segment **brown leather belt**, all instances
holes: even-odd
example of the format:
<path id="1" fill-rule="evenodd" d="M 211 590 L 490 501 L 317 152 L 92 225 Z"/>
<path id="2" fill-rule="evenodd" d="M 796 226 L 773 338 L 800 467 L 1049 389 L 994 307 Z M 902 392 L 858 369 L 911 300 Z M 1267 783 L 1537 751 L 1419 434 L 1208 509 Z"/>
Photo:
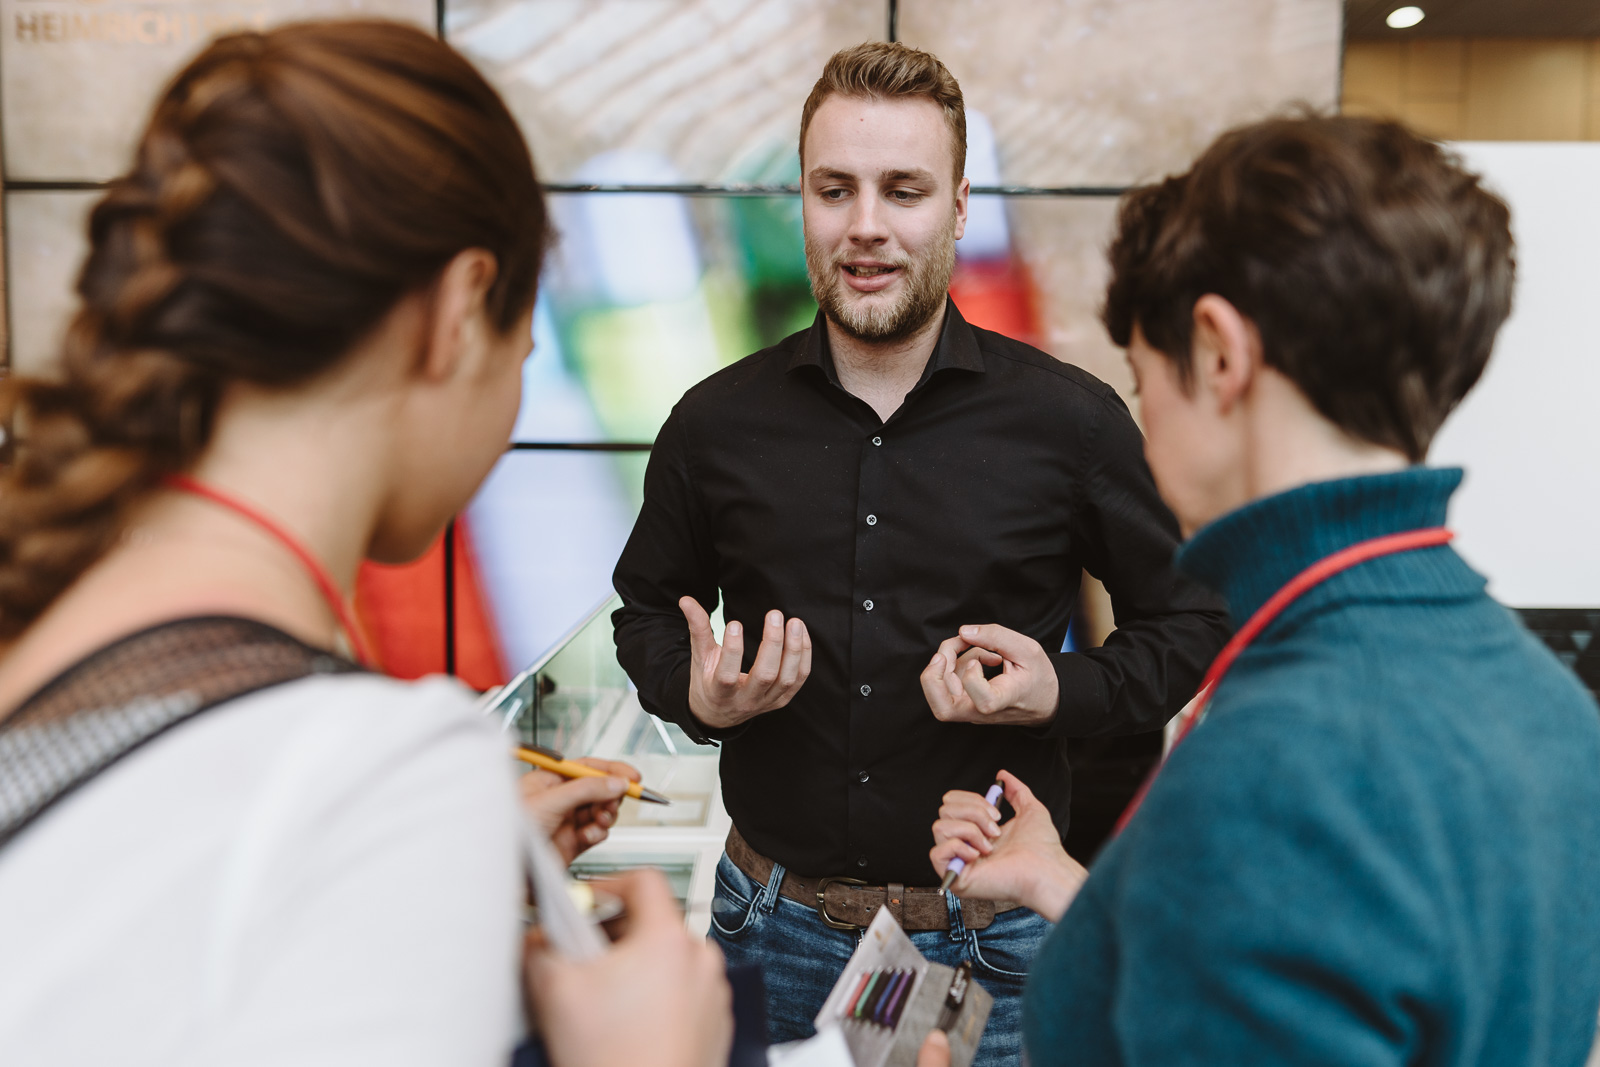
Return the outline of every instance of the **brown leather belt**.
<path id="1" fill-rule="evenodd" d="M 906 931 L 947 930 L 951 924 L 944 894 L 935 886 L 922 887 L 891 883 L 885 886 L 867 886 L 857 879 L 836 876 L 808 878 L 786 871 L 778 892 L 783 896 L 814 909 L 823 923 L 835 929 L 856 930 L 868 926 L 880 907 L 886 906 Z M 735 828 L 731 828 L 725 845 L 728 857 L 750 880 L 764 886 L 770 878 L 775 862 L 755 851 Z M 968 930 L 982 930 L 992 923 L 996 914 L 1021 906 L 1016 903 L 960 900 L 962 922 Z"/>

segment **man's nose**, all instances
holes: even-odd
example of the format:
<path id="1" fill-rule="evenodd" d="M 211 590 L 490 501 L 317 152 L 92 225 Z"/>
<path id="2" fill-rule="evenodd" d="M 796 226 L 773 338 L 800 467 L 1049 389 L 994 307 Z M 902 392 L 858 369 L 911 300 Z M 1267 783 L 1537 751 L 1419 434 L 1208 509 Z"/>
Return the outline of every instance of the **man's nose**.
<path id="1" fill-rule="evenodd" d="M 875 195 L 863 195 L 856 198 L 851 215 L 848 236 L 853 243 L 875 245 L 884 243 L 889 237 L 884 214 L 885 207 Z"/>

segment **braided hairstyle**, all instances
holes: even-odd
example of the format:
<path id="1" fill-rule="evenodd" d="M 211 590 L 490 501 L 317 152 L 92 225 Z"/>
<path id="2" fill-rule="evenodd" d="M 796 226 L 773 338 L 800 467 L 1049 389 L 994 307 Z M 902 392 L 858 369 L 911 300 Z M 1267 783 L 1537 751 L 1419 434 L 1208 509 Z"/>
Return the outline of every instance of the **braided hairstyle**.
<path id="1" fill-rule="evenodd" d="M 90 251 L 77 283 L 82 305 L 67 333 L 58 376 L 48 379 L 12 378 L 0 386 L 0 416 L 13 430 L 10 461 L 0 473 L 0 639 L 16 636 L 109 547 L 133 506 L 167 476 L 191 466 L 208 444 L 219 400 L 230 381 L 294 387 L 333 365 L 407 294 L 427 287 L 459 251 L 483 247 L 499 264 L 486 308 L 497 329 L 509 330 L 532 303 L 548 231 L 546 210 L 525 141 L 498 95 L 461 55 L 422 31 L 389 22 L 307 23 L 219 38 L 174 79 L 156 106 L 130 173 L 115 182 L 89 217 Z"/>

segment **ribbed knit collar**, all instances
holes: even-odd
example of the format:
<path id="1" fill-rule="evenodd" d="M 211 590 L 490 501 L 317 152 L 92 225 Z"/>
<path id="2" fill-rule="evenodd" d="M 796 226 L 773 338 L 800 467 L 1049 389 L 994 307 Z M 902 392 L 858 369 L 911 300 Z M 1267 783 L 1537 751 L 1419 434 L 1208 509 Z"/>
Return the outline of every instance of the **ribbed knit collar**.
<path id="1" fill-rule="evenodd" d="M 1435 469 L 1417 466 L 1399 472 L 1313 483 L 1257 500 L 1211 522 L 1180 547 L 1175 558 L 1176 567 L 1225 596 L 1235 623 L 1241 624 L 1283 585 L 1313 563 L 1352 544 L 1397 532 L 1444 525 L 1449 499 L 1463 478 L 1460 468 Z"/>

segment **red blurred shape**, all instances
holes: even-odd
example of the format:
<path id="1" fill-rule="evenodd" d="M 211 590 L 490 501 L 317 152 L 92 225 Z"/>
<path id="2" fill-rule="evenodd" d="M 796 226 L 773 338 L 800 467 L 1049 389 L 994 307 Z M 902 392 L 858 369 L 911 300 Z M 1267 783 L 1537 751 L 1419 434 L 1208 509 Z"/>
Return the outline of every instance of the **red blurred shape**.
<path id="1" fill-rule="evenodd" d="M 445 671 L 444 553 L 442 536 L 419 560 L 397 567 L 364 562 L 357 578 L 356 607 L 359 620 L 371 639 L 384 672 L 397 678 L 412 679 Z M 483 590 L 467 524 L 459 519 L 455 526 L 456 657 L 457 675 L 470 686 L 481 690 L 504 684 L 509 678 Z"/>
<path id="2" fill-rule="evenodd" d="M 1041 335 L 1031 279 L 1025 264 L 1014 258 L 978 261 L 958 260 L 950 285 L 950 294 L 966 320 L 973 325 L 1037 346 Z"/>

